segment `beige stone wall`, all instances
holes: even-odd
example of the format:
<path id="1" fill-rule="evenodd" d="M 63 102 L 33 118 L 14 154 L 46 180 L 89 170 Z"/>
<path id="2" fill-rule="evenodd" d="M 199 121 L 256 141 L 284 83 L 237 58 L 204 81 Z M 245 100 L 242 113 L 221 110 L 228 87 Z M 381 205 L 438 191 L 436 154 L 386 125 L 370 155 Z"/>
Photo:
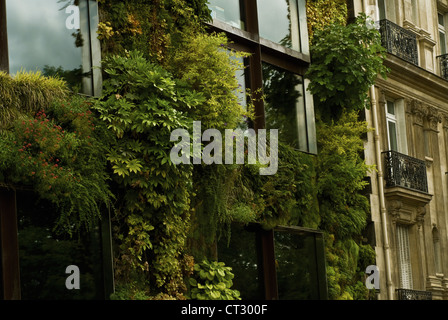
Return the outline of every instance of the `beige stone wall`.
<path id="1" fill-rule="evenodd" d="M 397 250 L 397 224 L 408 226 L 411 257 L 413 285 L 413 290 L 431 291 L 434 299 L 448 299 L 448 101 L 448 81 L 440 77 L 440 69 L 437 57 L 440 53 L 438 37 L 437 11 L 448 13 L 448 0 L 385 0 L 394 6 L 387 8 L 387 15 L 398 25 L 413 32 L 417 37 L 418 45 L 419 65 L 416 66 L 388 53 L 386 64 L 392 70 L 387 79 L 378 78 L 372 97 L 373 107 L 366 111 L 367 122 L 373 127 L 377 118 L 378 124 L 377 131 L 369 133 L 365 148 L 365 157 L 368 164 L 376 164 L 382 171 L 369 173 L 372 185 L 372 193 L 370 197 L 372 220 L 375 225 L 375 249 L 381 276 L 379 299 L 396 299 L 395 289 L 400 288 L 400 281 Z M 385 105 L 387 98 L 402 104 L 404 113 L 400 121 L 404 126 L 402 130 L 406 137 L 406 155 L 425 161 L 428 186 L 428 194 L 399 187 L 385 189 L 384 178 L 384 167 L 378 163 L 379 159 L 378 152 L 388 151 Z M 370 13 L 376 12 L 375 1 L 365 0 L 354 0 L 354 7 Z"/>

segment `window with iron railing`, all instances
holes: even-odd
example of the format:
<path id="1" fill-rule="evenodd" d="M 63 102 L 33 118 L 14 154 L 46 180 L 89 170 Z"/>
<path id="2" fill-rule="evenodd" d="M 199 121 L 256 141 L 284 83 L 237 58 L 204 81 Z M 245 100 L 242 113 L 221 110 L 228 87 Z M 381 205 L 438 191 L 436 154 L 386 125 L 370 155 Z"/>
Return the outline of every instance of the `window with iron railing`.
<path id="1" fill-rule="evenodd" d="M 416 34 L 409 30 L 403 28 L 389 20 L 385 19 L 381 19 L 378 23 L 379 30 L 381 34 L 382 45 L 388 53 L 392 54 L 404 60 L 417 66 L 419 65 L 418 54 L 417 38 Z"/>
<path id="2" fill-rule="evenodd" d="M 428 291 L 420 291 L 418 290 L 404 289 L 401 288 L 396 290 L 398 300 L 432 300 L 432 292 Z"/>
<path id="3" fill-rule="evenodd" d="M 427 193 L 428 189 L 426 169 L 426 165 L 425 161 L 411 157 L 407 155 L 391 150 L 383 152 L 385 164 L 385 174 L 386 188 L 395 187 L 402 187 L 420 192 Z"/>

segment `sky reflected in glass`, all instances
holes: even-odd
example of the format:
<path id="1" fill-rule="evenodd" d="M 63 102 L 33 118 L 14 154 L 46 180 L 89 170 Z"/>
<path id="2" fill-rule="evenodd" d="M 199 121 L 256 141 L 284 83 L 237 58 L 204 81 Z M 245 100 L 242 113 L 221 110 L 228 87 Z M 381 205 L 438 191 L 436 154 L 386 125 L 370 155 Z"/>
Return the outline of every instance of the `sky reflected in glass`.
<path id="1" fill-rule="evenodd" d="M 209 7 L 212 11 L 212 18 L 225 22 L 237 28 L 244 29 L 244 23 L 241 17 L 241 8 L 239 0 L 209 0 Z"/>
<path id="2" fill-rule="evenodd" d="M 73 15 L 74 11 L 66 12 L 66 7 L 73 4 L 73 0 L 6 0 L 9 56 L 10 73 L 14 74 L 22 69 L 29 71 L 43 71 L 46 66 L 55 69 L 71 70 L 80 69 L 82 62 L 82 55 L 81 48 L 75 45 L 77 35 L 79 26 L 79 15 Z M 78 34 L 78 46 L 80 40 Z"/>
<path id="3" fill-rule="evenodd" d="M 293 49 L 296 50 L 300 50 L 299 40 L 299 30 L 297 2 L 296 0 L 257 0 L 258 21 L 260 37 L 267 39 Z"/>

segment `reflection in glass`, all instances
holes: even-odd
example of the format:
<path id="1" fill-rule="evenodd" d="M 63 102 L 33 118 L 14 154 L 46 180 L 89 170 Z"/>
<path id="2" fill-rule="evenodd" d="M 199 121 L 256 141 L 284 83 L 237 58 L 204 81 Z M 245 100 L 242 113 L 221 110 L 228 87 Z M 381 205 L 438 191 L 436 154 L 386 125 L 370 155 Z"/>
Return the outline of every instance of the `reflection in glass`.
<path id="1" fill-rule="evenodd" d="M 89 33 L 87 20 L 89 16 L 89 0 L 81 0 L 77 1 L 71 0 L 6 0 L 10 75 L 14 75 L 19 71 L 38 71 L 47 76 L 58 76 L 65 79 L 72 90 L 76 92 L 80 91 L 90 94 L 89 90 L 86 85 L 90 86 L 89 81 L 82 85 L 83 79 L 90 76 L 91 65 Z"/>
<path id="2" fill-rule="evenodd" d="M 18 230 L 21 298 L 25 300 L 53 300 L 62 299 L 66 300 L 79 299 L 104 299 L 104 285 L 102 271 L 102 265 L 101 242 L 99 232 L 95 231 L 88 235 L 84 235 L 78 239 L 68 237 L 55 234 L 52 230 L 56 217 L 54 208 L 46 201 L 39 201 L 35 194 L 29 192 L 17 191 L 17 200 Z M 70 274 L 65 274 L 66 266 L 75 265 L 79 267 L 80 273 L 80 289 L 70 290 L 66 288 L 65 281 Z"/>
<path id="3" fill-rule="evenodd" d="M 236 94 L 239 104 L 241 104 L 245 110 L 247 106 L 246 101 L 246 89 L 245 70 L 241 69 L 236 71 L 235 77 L 237 78 L 238 82 L 238 89 L 236 90 Z M 244 58 L 240 57 L 236 58 L 241 65 L 244 65 Z"/>
<path id="4" fill-rule="evenodd" d="M 265 107 L 266 129 L 279 129 L 279 140 L 285 142 L 298 149 L 307 151 L 307 131 L 305 106 L 303 94 L 303 84 L 302 77 L 288 71 L 281 69 L 269 64 L 263 63 L 263 92 L 265 96 L 264 105 Z"/>
<path id="5" fill-rule="evenodd" d="M 297 0 L 257 0 L 258 20 L 260 37 L 267 39 L 298 51 L 300 51 L 300 39 L 299 26 L 298 7 Z"/>
<path id="6" fill-rule="evenodd" d="M 317 261 L 315 249 L 315 239 L 313 234 L 299 234 L 279 231 L 275 231 L 274 234 L 276 265 L 279 299 L 286 300 L 302 300 L 319 299 L 318 288 L 317 265 Z"/>
<path id="7" fill-rule="evenodd" d="M 216 19 L 227 23 L 237 28 L 244 30 L 245 26 L 244 25 L 244 20 L 243 15 L 244 9 L 242 0 L 209 0 L 209 7 L 212 12 L 211 14 L 213 19 Z"/>
<path id="8" fill-rule="evenodd" d="M 218 259 L 226 264 L 227 266 L 232 267 L 232 271 L 235 276 L 233 280 L 233 289 L 239 290 L 243 300 L 249 300 L 264 299 L 263 286 L 261 283 L 262 279 L 260 272 L 258 260 L 258 253 L 259 249 L 256 243 L 256 233 L 246 230 L 243 226 L 237 225 L 233 225 L 231 231 L 230 241 L 228 244 L 226 239 L 221 239 L 218 243 Z"/>

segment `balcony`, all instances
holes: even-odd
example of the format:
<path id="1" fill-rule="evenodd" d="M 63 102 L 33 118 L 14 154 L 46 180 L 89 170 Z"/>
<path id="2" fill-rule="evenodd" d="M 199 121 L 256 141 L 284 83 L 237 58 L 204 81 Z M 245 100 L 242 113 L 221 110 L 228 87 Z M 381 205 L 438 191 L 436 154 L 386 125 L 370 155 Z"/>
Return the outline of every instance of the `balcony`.
<path id="1" fill-rule="evenodd" d="M 425 161 L 417 159 L 395 151 L 385 151 L 383 154 L 385 162 L 385 174 L 386 188 L 401 187 L 424 193 L 428 193 L 428 188 Z"/>
<path id="2" fill-rule="evenodd" d="M 422 291 L 407 289 L 396 289 L 398 300 L 432 300 L 432 292 L 426 291 Z"/>
<path id="3" fill-rule="evenodd" d="M 447 80 L 448 80 L 448 54 L 444 54 L 444 55 L 437 56 L 438 60 L 439 60 L 441 73 L 441 77 Z"/>
<path id="4" fill-rule="evenodd" d="M 389 20 L 383 19 L 378 22 L 379 26 L 379 31 L 381 35 L 382 42 L 382 46 L 386 49 L 387 52 L 415 65 L 418 66 L 418 56 L 417 39 L 416 35 L 412 32 L 397 25 Z"/>

